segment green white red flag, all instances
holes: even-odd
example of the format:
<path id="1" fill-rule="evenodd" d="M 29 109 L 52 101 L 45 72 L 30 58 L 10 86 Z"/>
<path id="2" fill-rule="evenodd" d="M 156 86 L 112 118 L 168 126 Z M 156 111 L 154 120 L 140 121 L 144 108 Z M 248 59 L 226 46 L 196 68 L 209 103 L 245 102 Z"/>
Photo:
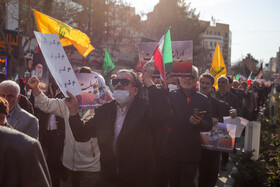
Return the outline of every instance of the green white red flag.
<path id="1" fill-rule="evenodd" d="M 235 80 L 239 81 L 240 75 L 240 73 L 239 73 L 234 77 L 234 81 Z"/>
<path id="2" fill-rule="evenodd" d="M 254 81 L 255 77 L 253 73 L 251 72 L 247 80 L 247 85 L 250 85 L 252 81 L 253 79 Z"/>
<path id="3" fill-rule="evenodd" d="M 160 76 L 166 86 L 166 82 L 165 73 L 167 71 L 171 71 L 173 67 L 172 62 L 173 62 L 172 53 L 171 40 L 170 27 L 169 27 L 164 35 L 163 35 L 158 44 L 151 59 L 152 60 L 154 60 L 157 67 L 160 73 Z"/>

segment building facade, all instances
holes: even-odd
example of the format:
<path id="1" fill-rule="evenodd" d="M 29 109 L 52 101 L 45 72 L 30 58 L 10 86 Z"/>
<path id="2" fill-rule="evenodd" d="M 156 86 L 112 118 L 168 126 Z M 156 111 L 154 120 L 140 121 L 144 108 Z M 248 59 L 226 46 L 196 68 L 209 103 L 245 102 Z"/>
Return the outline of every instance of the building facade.
<path id="1" fill-rule="evenodd" d="M 206 49 L 209 51 L 209 59 L 211 59 L 211 61 L 207 62 L 210 68 L 212 61 L 216 46 L 219 42 L 225 64 L 227 68 L 228 71 L 231 66 L 231 54 L 232 36 L 231 32 L 229 28 L 229 25 L 227 24 L 218 23 L 210 24 L 210 21 L 201 21 L 202 23 L 208 25 L 207 30 L 203 33 L 202 37 L 202 41 L 201 45 Z"/>

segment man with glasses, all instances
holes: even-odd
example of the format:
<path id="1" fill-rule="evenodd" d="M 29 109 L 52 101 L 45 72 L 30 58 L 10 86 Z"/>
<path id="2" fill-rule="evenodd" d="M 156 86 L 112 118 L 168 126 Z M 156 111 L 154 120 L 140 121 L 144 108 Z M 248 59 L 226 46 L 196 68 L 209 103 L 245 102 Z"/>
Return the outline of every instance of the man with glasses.
<path id="1" fill-rule="evenodd" d="M 93 137 L 97 137 L 101 155 L 100 156 L 101 168 L 99 186 L 153 186 L 151 183 L 151 173 L 153 165 L 153 142 L 152 131 L 171 117 L 171 112 L 166 95 L 163 90 L 156 88 L 152 81 L 152 76 L 154 69 L 152 64 L 147 64 L 143 69 L 143 80 L 148 90 L 149 102 L 140 98 L 139 95 L 142 85 L 138 77 L 133 71 L 127 70 L 120 70 L 112 81 L 114 88 L 113 96 L 115 100 L 111 102 L 107 103 L 96 109 L 95 116 L 84 125 L 81 121 L 78 112 L 77 100 L 72 94 L 68 92 L 70 97 L 65 101 L 69 109 L 70 117 L 69 121 L 74 136 L 77 141 L 86 141 Z"/>
<path id="2" fill-rule="evenodd" d="M 188 77 L 179 77 L 179 89 L 169 93 L 169 97 L 171 101 L 174 114 L 174 117 L 167 123 L 167 127 L 161 156 L 164 158 L 164 165 L 170 187 L 184 186 L 193 187 L 195 186 L 194 181 L 197 169 L 199 164 L 201 153 L 201 143 L 200 132 L 205 131 L 210 131 L 212 127 L 211 109 L 210 108 L 209 102 L 206 96 L 196 91 L 196 84 L 198 76 L 198 72 L 197 68 L 193 66 L 192 69 L 192 76 Z"/>

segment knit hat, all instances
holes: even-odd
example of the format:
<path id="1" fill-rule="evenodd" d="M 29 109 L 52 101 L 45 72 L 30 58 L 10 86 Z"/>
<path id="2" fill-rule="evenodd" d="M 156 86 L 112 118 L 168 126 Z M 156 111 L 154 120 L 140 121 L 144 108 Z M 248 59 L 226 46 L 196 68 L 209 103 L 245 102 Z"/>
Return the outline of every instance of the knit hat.
<path id="1" fill-rule="evenodd" d="M 0 113 L 4 113 L 6 115 L 10 114 L 9 113 L 9 104 L 7 100 L 5 98 L 1 97 L 0 98 Z"/>

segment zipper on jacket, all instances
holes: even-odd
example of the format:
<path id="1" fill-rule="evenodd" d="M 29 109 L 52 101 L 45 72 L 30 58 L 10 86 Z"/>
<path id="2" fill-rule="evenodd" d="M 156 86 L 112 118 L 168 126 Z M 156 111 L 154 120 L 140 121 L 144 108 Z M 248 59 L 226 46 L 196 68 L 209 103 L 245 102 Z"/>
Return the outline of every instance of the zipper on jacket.
<path id="1" fill-rule="evenodd" d="M 74 140 L 74 146 L 72 147 L 74 147 L 73 151 L 72 162 L 72 171 L 74 171 L 74 158 L 75 154 L 76 142 Z"/>

